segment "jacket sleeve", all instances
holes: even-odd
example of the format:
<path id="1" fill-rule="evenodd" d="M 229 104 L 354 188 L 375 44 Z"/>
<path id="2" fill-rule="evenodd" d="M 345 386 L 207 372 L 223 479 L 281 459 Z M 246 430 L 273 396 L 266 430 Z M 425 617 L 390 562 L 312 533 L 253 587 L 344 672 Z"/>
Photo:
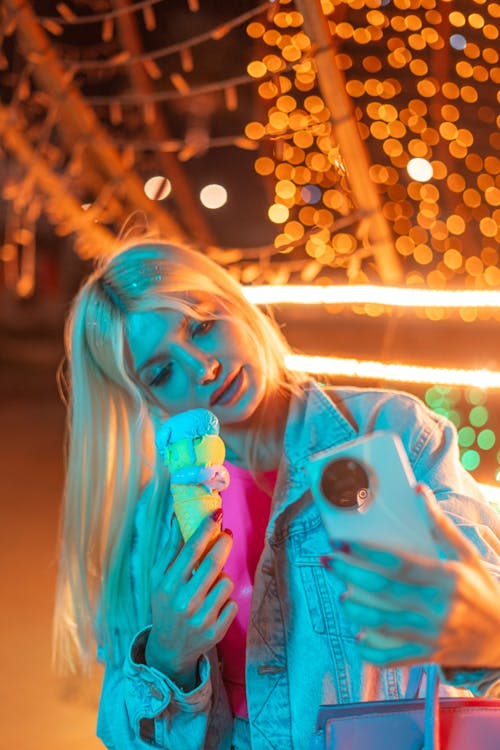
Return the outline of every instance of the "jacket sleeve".
<path id="1" fill-rule="evenodd" d="M 124 663 L 119 667 L 106 663 L 97 723 L 97 735 L 109 750 L 141 750 L 145 748 L 162 748 L 170 750 L 231 750 L 232 718 L 225 690 L 221 678 L 215 649 L 207 656 L 201 656 L 199 667 L 200 684 L 191 692 L 184 692 L 166 676 L 157 670 L 146 665 L 143 656 L 150 627 L 143 630 L 134 638 Z"/>
<path id="2" fill-rule="evenodd" d="M 484 499 L 480 487 L 461 464 L 456 429 L 449 420 L 429 410 L 417 400 L 409 396 L 404 406 L 408 419 L 404 419 L 407 442 L 411 447 L 413 468 L 416 478 L 432 490 L 441 508 L 476 548 L 486 567 L 494 578 L 500 582 L 500 514 Z M 457 687 L 468 689 L 477 696 L 500 697 L 500 668 L 490 669 L 486 664 L 484 669 L 442 668 L 441 680 Z M 396 405 L 394 401 L 387 403 L 386 415 L 381 411 L 379 425 L 387 426 L 395 417 L 390 410 Z"/>

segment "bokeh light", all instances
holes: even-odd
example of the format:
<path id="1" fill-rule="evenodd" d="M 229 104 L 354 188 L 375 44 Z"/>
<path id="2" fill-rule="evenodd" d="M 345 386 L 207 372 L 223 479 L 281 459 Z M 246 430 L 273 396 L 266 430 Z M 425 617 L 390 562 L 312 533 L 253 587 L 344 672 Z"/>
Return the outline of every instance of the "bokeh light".
<path id="1" fill-rule="evenodd" d="M 428 160 L 418 157 L 409 160 L 407 167 L 408 174 L 414 179 L 421 182 L 429 181 L 433 176 L 433 169 L 431 164 Z"/>
<path id="2" fill-rule="evenodd" d="M 226 188 L 220 184 L 212 183 L 214 184 L 209 184 L 202 188 L 200 192 L 200 201 L 206 208 L 214 210 L 220 208 L 226 204 L 228 199 L 228 194 Z"/>
<path id="3" fill-rule="evenodd" d="M 148 198 L 152 200 L 163 200 L 170 195 L 172 188 L 171 182 L 166 177 L 160 176 L 153 176 L 147 180 L 144 186 L 144 191 Z"/>

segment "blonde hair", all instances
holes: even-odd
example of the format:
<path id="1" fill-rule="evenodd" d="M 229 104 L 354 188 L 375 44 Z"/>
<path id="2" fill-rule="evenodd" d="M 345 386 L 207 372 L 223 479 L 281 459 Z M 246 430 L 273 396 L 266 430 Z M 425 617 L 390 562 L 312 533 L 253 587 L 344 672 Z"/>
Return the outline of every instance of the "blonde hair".
<path id="1" fill-rule="evenodd" d="M 266 399 L 275 391 L 299 392 L 306 376 L 286 370 L 285 357 L 290 348 L 273 320 L 247 301 L 239 284 L 227 272 L 201 253 L 155 240 L 136 241 L 101 263 L 85 282 L 74 300 L 66 325 L 65 340 L 68 369 L 67 446 L 64 506 L 61 521 L 59 567 L 54 617 L 53 648 L 55 668 L 62 671 L 90 673 L 95 655 L 93 650 L 96 639 L 107 659 L 120 664 L 133 635 L 149 623 L 151 585 L 150 576 L 168 501 L 168 486 L 164 471 L 153 452 L 155 420 L 169 415 L 158 415 L 127 367 L 125 327 L 127 313 L 167 307 L 196 314 L 196 304 L 188 294 L 200 292 L 215 296 L 228 315 L 246 327 L 255 344 L 267 382 Z M 144 496 L 145 507 L 137 557 L 139 561 L 139 589 L 132 592 L 131 559 L 136 505 L 147 483 L 149 491 Z M 247 454 L 251 467 L 260 441 L 266 438 L 257 431 L 248 437 Z"/>

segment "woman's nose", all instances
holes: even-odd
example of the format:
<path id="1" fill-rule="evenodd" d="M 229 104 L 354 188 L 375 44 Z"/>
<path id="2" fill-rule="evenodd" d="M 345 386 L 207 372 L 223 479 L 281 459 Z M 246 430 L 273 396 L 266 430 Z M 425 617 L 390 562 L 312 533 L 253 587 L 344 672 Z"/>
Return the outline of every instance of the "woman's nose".
<path id="1" fill-rule="evenodd" d="M 187 344 L 172 347 L 175 355 L 187 370 L 189 371 L 196 381 L 202 384 L 210 382 L 216 379 L 221 369 L 221 365 L 219 361 L 208 353 L 202 351 L 196 347 L 186 343 Z"/>
<path id="2" fill-rule="evenodd" d="M 211 382 L 217 378 L 219 372 L 221 367 L 220 363 L 214 358 L 210 357 L 203 360 L 200 364 L 198 370 L 198 378 L 200 383 L 204 384 L 208 382 Z"/>

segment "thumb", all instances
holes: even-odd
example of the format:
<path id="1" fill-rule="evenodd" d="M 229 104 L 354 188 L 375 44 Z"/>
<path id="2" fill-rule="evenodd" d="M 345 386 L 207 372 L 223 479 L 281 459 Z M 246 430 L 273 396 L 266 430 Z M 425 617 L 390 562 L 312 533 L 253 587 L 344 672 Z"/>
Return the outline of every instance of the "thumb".
<path id="1" fill-rule="evenodd" d="M 430 526 L 431 534 L 436 543 L 447 559 L 467 561 L 471 562 L 477 560 L 477 552 L 475 548 L 449 517 L 441 509 L 437 500 L 434 494 L 430 488 L 423 484 L 418 484 L 415 489 L 418 495 L 422 500 Z"/>

